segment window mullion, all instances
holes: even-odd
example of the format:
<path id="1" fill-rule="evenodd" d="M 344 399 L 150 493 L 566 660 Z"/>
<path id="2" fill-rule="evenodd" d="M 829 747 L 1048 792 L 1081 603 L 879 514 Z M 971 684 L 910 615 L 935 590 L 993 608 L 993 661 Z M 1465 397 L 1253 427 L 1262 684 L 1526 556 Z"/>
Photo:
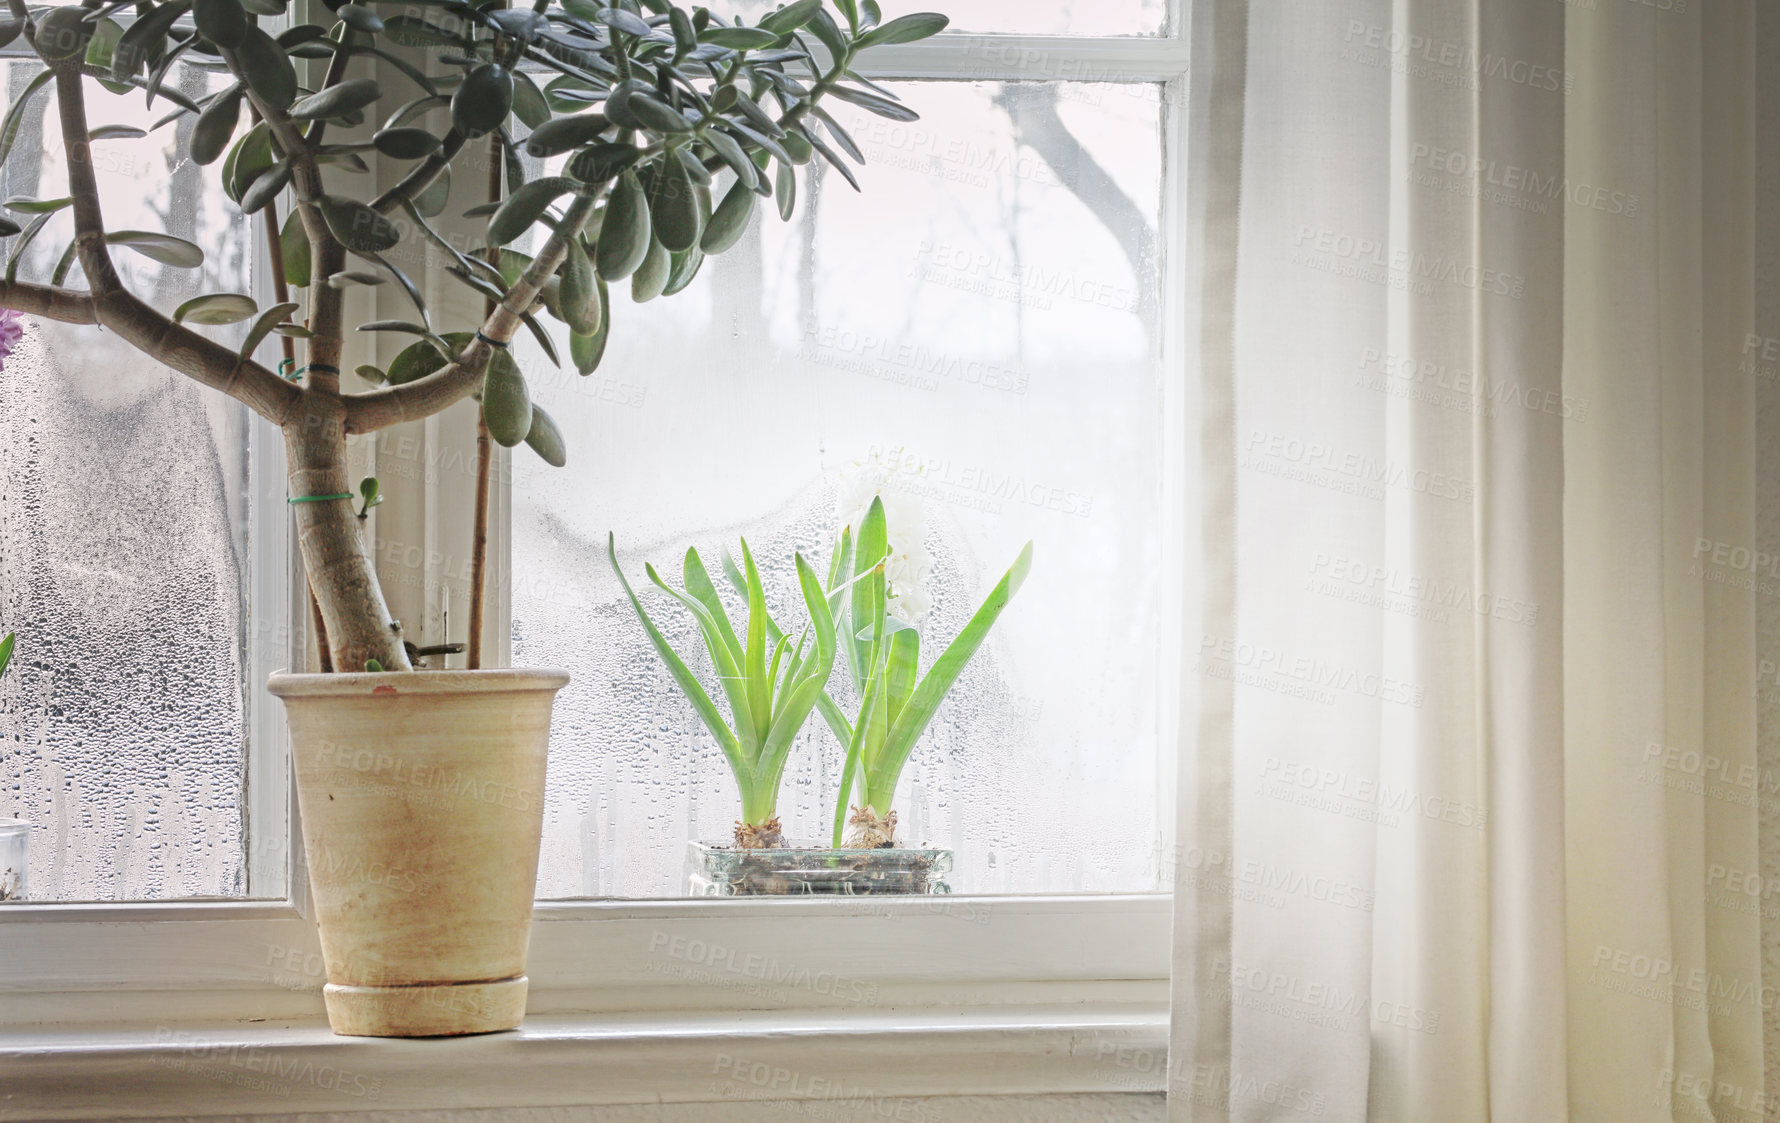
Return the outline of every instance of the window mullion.
<path id="1" fill-rule="evenodd" d="M 406 639 L 420 646 L 467 641 L 477 472 L 477 404 L 468 398 L 440 414 L 380 431 L 372 441 L 366 469 L 377 474 L 385 501 L 371 516 L 372 549 L 391 614 L 402 623 Z M 512 452 L 497 445 L 492 450 L 482 666 L 499 667 L 509 663 L 506 525 Z M 478 139 L 454 163 L 452 198 L 445 210 L 428 221 L 440 235 L 466 252 L 479 251 L 485 240 L 485 219 L 462 217 L 465 210 L 486 201 L 487 143 Z M 441 270 L 429 268 L 425 243 L 416 236 L 391 253 L 423 292 L 434 325 L 479 324 L 484 310 L 483 298 Z M 413 319 L 415 309 L 399 286 L 387 283 L 365 294 L 375 302 L 375 319 Z M 376 332 L 365 360 L 384 368 L 414 337 Z M 379 191 L 394 185 L 405 169 L 366 152 Z M 433 667 L 463 668 L 465 656 L 430 660 Z M 388 68 L 380 59 L 368 59 L 369 74 Z"/>

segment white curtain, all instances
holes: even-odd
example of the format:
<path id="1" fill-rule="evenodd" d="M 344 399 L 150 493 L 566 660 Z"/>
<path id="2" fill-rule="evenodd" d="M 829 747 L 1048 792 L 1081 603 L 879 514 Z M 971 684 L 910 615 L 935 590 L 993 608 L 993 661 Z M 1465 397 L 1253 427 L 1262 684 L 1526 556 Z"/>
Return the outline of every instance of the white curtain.
<path id="1" fill-rule="evenodd" d="M 1764 1018 L 1773 1022 L 1780 975 L 1763 957 L 1764 914 L 1780 917 L 1779 833 L 1780 765 L 1757 757 L 1764 618 L 1780 620 L 1780 520 L 1765 520 L 1758 461 L 1780 470 L 1773 404 L 1780 326 L 1757 315 L 1766 214 L 1756 192 L 1780 60 L 1780 4 L 1746 0 L 1196 0 L 1189 113 L 1190 340 L 1201 509 L 1189 536 L 1199 585 L 1189 602 L 1179 835 L 1176 940 L 1170 1106 L 1174 1120 L 1371 1120 L 1428 1123 L 1765 1119 L 1780 1109 L 1780 1077 L 1764 1080 Z"/>

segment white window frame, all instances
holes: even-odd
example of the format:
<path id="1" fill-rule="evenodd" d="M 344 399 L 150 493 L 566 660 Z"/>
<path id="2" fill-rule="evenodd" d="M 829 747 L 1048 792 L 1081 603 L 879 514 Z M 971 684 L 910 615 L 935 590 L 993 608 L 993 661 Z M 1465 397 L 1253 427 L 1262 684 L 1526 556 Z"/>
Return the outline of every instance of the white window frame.
<path id="1" fill-rule="evenodd" d="M 911 1093 L 1159 1089 L 1163 1070 L 1153 1064 L 1106 1065 L 1083 1053 L 1165 1049 L 1170 898 L 1164 893 L 809 902 L 776 900 L 539 902 L 534 914 L 528 1030 L 464 1047 L 511 1051 L 559 1077 L 480 1075 L 484 1104 L 588 1103 L 586 1055 L 566 1064 L 550 1043 L 617 1034 L 640 1017 L 657 1019 L 632 1035 L 655 1043 L 665 1064 L 702 1034 L 757 1033 L 762 1056 L 773 1055 L 783 1031 L 871 1048 L 881 1091 L 905 1077 Z M 260 1049 L 366 1050 L 354 1058 L 364 1071 L 412 1072 L 429 1063 L 411 1046 L 330 1037 L 315 1028 L 321 1015 L 319 947 L 307 904 L 281 711 L 260 690 L 266 672 L 300 654 L 299 643 L 253 644 L 252 768 L 248 790 L 250 828 L 289 832 L 289 847 L 250 841 L 252 891 L 271 900 L 103 904 L 40 904 L 0 909 L 0 1088 L 63 1089 L 80 1056 L 104 1054 L 140 1079 L 120 1082 L 116 1101 L 95 1090 L 92 1114 L 135 1112 L 142 1088 L 156 1088 L 158 1112 L 217 1110 L 248 1094 L 166 1064 L 168 1027 L 199 1026 L 223 1040 L 259 1033 Z M 947 33 L 932 40 L 871 51 L 863 72 L 876 79 L 1043 80 L 1161 84 L 1167 204 L 1162 210 L 1165 502 L 1185 510 L 1188 393 L 1181 333 L 1185 287 L 1184 181 L 1187 0 L 1172 0 L 1161 37 L 1103 38 Z M 468 538 L 469 477 L 441 472 L 382 480 L 393 501 L 373 515 L 373 533 L 391 530 L 391 510 L 407 511 L 401 533 L 438 557 Z M 403 438 L 410 461 L 474 463 L 474 407 L 461 406 L 358 448 L 368 472 Z M 506 450 L 496 450 L 485 649 L 492 664 L 505 661 L 510 529 Z M 430 641 L 447 594 L 448 576 L 379 557 L 392 610 Z M 470 1105 L 443 1068 L 428 1080 L 397 1080 L 404 1093 L 356 1105 L 333 1096 L 279 1100 L 281 1111 Z M 276 487 L 256 485 L 283 475 L 279 434 L 258 422 L 253 466 L 262 532 L 289 523 Z M 263 534 L 268 550 L 253 563 L 256 588 L 275 589 L 294 621 L 306 618 L 287 543 Z M 661 1083 L 606 1064 L 598 1102 L 653 1102 Z M 393 284 L 356 292 L 370 318 L 403 312 Z M 1160 715 L 1164 739 L 1157 791 L 1173 793 L 1173 709 Z M 955 1053 L 978 1047 L 1010 1050 L 1024 1060 L 986 1069 Z M 424 286 L 435 309 L 465 299 L 458 286 L 429 277 Z M 949 1038 L 911 1012 L 924 1010 L 958 1032 Z M 383 358 L 374 339 L 348 364 Z M 1163 544 L 1169 557 L 1183 557 L 1182 531 Z M 268 1040 L 267 1021 L 301 1026 Z M 1162 847 L 1172 845 L 1172 816 L 1164 813 Z M 1183 618 L 1174 604 L 1159 606 L 1165 621 Z M 883 1053 L 885 1039 L 909 1048 Z"/>
<path id="2" fill-rule="evenodd" d="M 241 639 L 246 696 L 243 755 L 243 821 L 248 845 L 245 857 L 246 898 L 273 900 L 289 898 L 294 862 L 283 841 L 294 828 L 294 791 L 289 781 L 289 740 L 282 709 L 262 687 L 271 673 L 303 664 L 308 605 L 297 598 L 303 580 L 286 504 L 283 437 L 276 426 L 249 411 L 245 513 L 252 523 L 251 547 L 241 574 L 250 608 Z M 248 219 L 253 261 L 251 294 L 263 309 L 274 303 L 267 243 L 258 221 Z M 21 36 L 0 50 L 0 64 L 39 60 Z M 46 101 L 46 129 L 56 126 L 54 88 L 37 95 Z M 277 337 L 271 337 L 256 354 L 276 366 Z M 133 16 L 122 11 L 113 17 L 127 26 Z M 255 837 L 280 840 L 272 845 L 253 845 Z M 274 606 L 271 612 L 255 611 L 259 605 Z M 160 908 L 160 903 L 144 902 L 142 908 Z M 6 984 L 0 967 L 0 991 Z"/>

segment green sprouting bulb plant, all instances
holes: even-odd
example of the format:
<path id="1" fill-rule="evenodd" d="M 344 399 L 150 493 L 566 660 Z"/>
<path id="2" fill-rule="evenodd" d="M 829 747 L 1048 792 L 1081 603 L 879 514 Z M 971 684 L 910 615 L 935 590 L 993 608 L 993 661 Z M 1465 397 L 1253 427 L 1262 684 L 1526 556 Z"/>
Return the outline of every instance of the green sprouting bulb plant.
<path id="1" fill-rule="evenodd" d="M 733 572 L 731 578 L 746 598 L 748 614 L 743 635 L 736 632 L 696 549 L 687 549 L 683 566 L 683 591 L 670 587 L 650 565 L 645 568 L 651 581 L 693 613 L 732 716 L 727 723 L 706 690 L 649 617 L 617 563 L 614 538 L 608 537 L 610 562 L 653 645 L 725 755 L 740 789 L 742 816 L 735 829 L 735 845 L 748 850 L 785 845 L 775 806 L 790 746 L 824 692 L 836 655 L 836 637 L 829 603 L 813 570 L 799 553 L 795 565 L 809 620 L 795 645 L 768 617 L 760 574 L 745 540 L 741 541 L 745 572 Z"/>
<path id="2" fill-rule="evenodd" d="M 1031 565 L 1032 544 L 1028 541 L 1013 564 L 963 629 L 923 677 L 918 675 L 920 631 L 889 613 L 885 565 L 889 552 L 886 518 L 881 498 L 874 498 L 853 542 L 850 527 L 843 530 L 831 564 L 830 589 L 837 602 L 845 591 L 845 614 L 836 607 L 847 665 L 861 706 L 852 722 L 826 691 L 818 703 L 825 720 L 846 751 L 833 825 L 833 845 L 839 848 L 854 787 L 862 797 L 851 818 L 854 829 L 847 846 L 873 848 L 894 846 L 895 813 L 891 806 L 903 767 L 948 693 L 1026 577 Z M 840 579 L 850 568 L 852 577 L 842 586 Z"/>

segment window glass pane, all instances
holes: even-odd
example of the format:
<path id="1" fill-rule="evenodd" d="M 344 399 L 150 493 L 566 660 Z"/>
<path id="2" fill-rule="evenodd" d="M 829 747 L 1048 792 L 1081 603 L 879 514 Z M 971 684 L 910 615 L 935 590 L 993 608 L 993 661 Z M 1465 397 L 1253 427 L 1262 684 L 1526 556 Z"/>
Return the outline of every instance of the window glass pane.
<path id="1" fill-rule="evenodd" d="M 931 569 L 923 664 L 953 638 L 1028 540 L 1036 542 L 1032 574 L 914 752 L 899 791 L 900 839 L 954 849 L 953 892 L 1131 891 L 1155 889 L 1163 510 L 1157 240 L 1162 155 L 1156 90 L 1147 87 L 902 82 L 896 89 L 925 116 L 924 136 L 844 107 L 839 115 L 869 156 L 858 195 L 832 172 L 800 182 L 800 212 L 789 225 L 762 216 L 734 251 L 710 261 L 688 292 L 640 306 L 613 285 L 611 348 L 592 377 L 556 371 L 527 344 L 534 395 L 567 433 L 571 466 L 550 470 L 523 448 L 513 455 L 514 663 L 570 667 L 554 725 L 540 895 L 674 896 L 684 893 L 686 840 L 728 838 L 740 806 L 723 757 L 652 649 L 605 560 L 607 530 L 616 531 L 621 561 L 669 639 L 716 689 L 691 619 L 644 579 L 646 560 L 677 582 L 688 545 L 711 561 L 743 535 L 774 583 L 771 605 L 780 618 L 802 619 L 789 565 L 795 549 L 825 572 L 840 512 L 881 486 L 899 520 L 918 512 Z M 827 837 L 843 755 L 832 733 L 814 716 L 792 751 L 778 808 L 790 837 Z M 837 669 L 835 695 L 850 712 L 857 704 Z"/>
<path id="2" fill-rule="evenodd" d="M 0 688 L 0 816 L 32 820 L 28 897 L 34 900 L 137 900 L 245 892 L 242 796 L 248 685 L 244 659 L 247 583 L 247 410 L 144 358 L 110 334 L 29 319 L 0 368 L 0 630 L 17 631 L 17 654 Z M 96 141 L 93 156 L 111 229 L 165 230 L 206 247 L 202 269 L 177 271 L 122 249 L 113 254 L 127 287 L 164 310 L 202 291 L 250 291 L 248 228 L 228 214 L 214 175 L 174 156 L 175 131 L 192 127 L 189 116 L 142 139 Z M 51 94 L 34 98 L 0 182 L 0 197 L 64 195 L 68 179 Z M 170 107 L 107 94 L 88 84 L 91 123 L 149 127 Z M 72 234 L 65 212 L 44 228 L 20 274 L 46 280 Z M 39 70 L 33 61 L 0 63 L 9 99 Z M 206 91 L 211 78 L 186 69 L 168 79 L 190 96 Z M 85 287 L 77 266 L 67 283 Z"/>
<path id="3" fill-rule="evenodd" d="M 961 0 L 950 0 L 916 3 L 899 1 L 882 3 L 886 20 L 917 11 L 940 10 L 950 17 L 949 31 L 985 33 L 1099 36 L 1145 36 L 1161 34 L 1165 19 L 1165 0 Z M 779 0 L 725 0 L 711 9 L 729 15 L 740 15 L 751 21 L 781 5 Z"/>

